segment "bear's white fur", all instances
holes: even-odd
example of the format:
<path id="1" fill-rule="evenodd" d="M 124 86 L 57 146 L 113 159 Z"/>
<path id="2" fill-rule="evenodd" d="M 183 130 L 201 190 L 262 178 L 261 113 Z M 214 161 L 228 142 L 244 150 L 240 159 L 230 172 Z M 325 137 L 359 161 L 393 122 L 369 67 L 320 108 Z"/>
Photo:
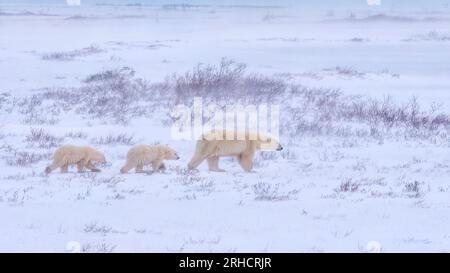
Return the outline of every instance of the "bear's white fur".
<path id="1" fill-rule="evenodd" d="M 166 160 L 175 160 L 180 159 L 175 150 L 165 145 L 156 145 L 152 146 L 148 145 L 137 145 L 129 150 L 127 154 L 127 159 L 125 165 L 121 169 L 121 173 L 126 173 L 130 170 L 134 168 L 137 173 L 144 172 L 143 168 L 147 165 L 152 165 L 153 171 L 157 171 L 165 168 L 163 161 Z"/>
<path id="2" fill-rule="evenodd" d="M 96 168 L 93 164 L 93 162 L 102 163 L 106 162 L 104 154 L 97 150 L 91 147 L 85 146 L 83 147 L 71 145 L 64 145 L 56 150 L 53 157 L 53 163 L 45 169 L 45 173 L 49 174 L 49 173 L 58 168 L 61 168 L 61 172 L 66 173 L 70 165 L 77 165 L 78 172 L 82 172 L 84 168 L 86 168 L 94 172 L 100 172 L 100 169 Z"/>
<path id="3" fill-rule="evenodd" d="M 252 171 L 254 157 L 257 150 L 279 151 L 283 149 L 276 139 L 270 136 L 254 132 L 238 132 L 222 130 L 213 130 L 202 135 L 200 140 L 197 142 L 195 154 L 188 165 L 188 169 L 195 169 L 206 159 L 208 163 L 210 171 L 224 172 L 218 167 L 219 158 L 225 156 L 233 156 L 237 157 L 240 164 L 243 169 L 248 172 Z"/>

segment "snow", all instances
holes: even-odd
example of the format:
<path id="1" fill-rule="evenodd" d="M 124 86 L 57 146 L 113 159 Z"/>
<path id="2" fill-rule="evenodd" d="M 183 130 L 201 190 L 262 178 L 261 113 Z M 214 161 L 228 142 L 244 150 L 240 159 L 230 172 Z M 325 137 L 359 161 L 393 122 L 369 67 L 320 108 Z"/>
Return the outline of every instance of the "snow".
<path id="1" fill-rule="evenodd" d="M 220 6 L 214 3 L 208 6 L 171 9 L 156 4 L 152 6 L 82 6 L 12 4 L 2 0 L 0 7 L 0 214 L 2 218 L 0 252 L 64 252 L 70 242 L 80 243 L 80 251 L 91 252 L 367 252 L 367 244 L 380 243 L 382 252 L 450 252 L 450 204 L 448 200 L 450 169 L 450 139 L 448 126 L 425 137 L 400 136 L 380 129 L 378 136 L 326 134 L 293 136 L 281 133 L 281 142 L 286 149 L 281 153 L 258 153 L 253 173 L 245 173 L 234 159 L 221 159 L 220 165 L 227 173 L 208 172 L 206 162 L 201 165 L 198 172 L 187 172 L 186 166 L 194 152 L 195 141 L 173 141 L 170 127 L 163 122 L 171 110 L 161 106 L 152 114 L 133 118 L 127 123 L 77 113 L 74 109 L 52 113 L 52 103 L 25 111 L 18 102 L 49 89 L 66 88 L 76 90 L 87 85 L 83 82 L 89 75 L 130 66 L 138 77 L 155 84 L 164 81 L 170 74 L 187 72 L 198 64 L 218 64 L 223 56 L 246 64 L 246 71 L 309 87 L 338 89 L 346 96 L 358 95 L 379 100 L 389 96 L 400 106 L 415 96 L 422 109 L 429 110 L 434 104 L 443 114 L 450 114 L 450 59 L 448 22 L 450 17 L 438 7 L 413 12 L 399 8 L 386 11 L 374 8 L 335 8 L 332 16 L 326 13 L 329 9 L 291 7 Z M 68 143 L 94 146 L 104 152 L 108 161 L 99 174 L 79 173 L 73 168 L 65 175 L 56 171 L 47 176 L 43 172 L 57 146 Z M 164 173 L 144 174 L 120 174 L 126 153 L 134 143 L 165 143 L 176 149 L 182 159 L 166 162 L 168 169 Z M 32 129 L 40 129 L 57 138 L 54 145 L 46 146 L 27 139 Z M 121 134 L 133 137 L 132 143 L 105 143 L 97 139 Z M 25 164 L 16 162 L 21 152 L 43 157 Z M 57 118 L 56 122 L 26 121 L 31 114 Z M 288 97 L 280 111 L 299 102 Z M 66 59 L 45 59 L 53 53 L 62 53 Z M 351 128 L 367 128 L 366 124 L 356 122 Z M 80 137 L 69 136 L 69 132 L 82 133 Z M 348 19 L 352 10 L 356 19 Z M 4 102 L 2 93 L 10 96 Z"/>

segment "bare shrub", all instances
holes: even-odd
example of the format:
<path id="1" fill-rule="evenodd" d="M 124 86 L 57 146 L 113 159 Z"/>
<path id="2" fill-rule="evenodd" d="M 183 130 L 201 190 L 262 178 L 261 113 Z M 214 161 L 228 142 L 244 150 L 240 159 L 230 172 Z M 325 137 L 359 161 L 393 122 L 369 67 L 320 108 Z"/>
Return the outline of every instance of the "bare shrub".
<path id="1" fill-rule="evenodd" d="M 32 128 L 29 135 L 26 136 L 26 141 L 32 144 L 37 143 L 39 148 L 43 148 L 47 149 L 59 146 L 59 145 L 63 140 L 63 138 L 51 135 L 41 128 L 40 129 Z"/>
<path id="2" fill-rule="evenodd" d="M 77 200 L 87 200 L 85 199 L 91 196 L 91 186 L 88 187 L 84 190 L 78 193 L 77 192 L 76 199 Z"/>
<path id="3" fill-rule="evenodd" d="M 366 38 L 356 37 L 350 39 L 347 41 L 359 43 L 365 42 L 369 42 L 370 40 Z"/>
<path id="4" fill-rule="evenodd" d="M 279 192 L 279 184 L 274 185 L 262 182 L 253 185 L 252 188 L 255 195 L 255 200 L 262 201 L 283 201 L 291 199 L 292 195 L 297 193 L 297 191 L 293 191 L 282 193 Z"/>
<path id="5" fill-rule="evenodd" d="M 203 7 L 207 7 L 207 5 L 196 5 L 184 3 L 180 4 L 166 4 L 161 7 L 165 10 L 178 10 L 185 11 L 189 9 L 197 9 Z"/>
<path id="6" fill-rule="evenodd" d="M 280 132 L 288 137 L 297 138 L 307 135 L 318 136 L 359 137 L 372 137 L 381 143 L 387 137 L 419 138 L 442 143 L 449 140 L 450 116 L 436 108 L 426 111 L 421 109 L 416 99 L 412 98 L 408 103 L 401 104 L 394 102 L 392 98 L 375 99 L 364 96 L 345 96 L 340 90 L 325 88 L 311 88 L 297 84 L 291 84 L 282 78 L 246 73 L 244 64 L 224 58 L 218 65 L 208 65 L 200 64 L 191 71 L 181 74 L 172 74 L 161 83 L 150 83 L 135 76 L 135 71 L 128 67 L 100 72 L 87 77 L 82 88 L 45 88 L 42 93 L 12 102 L 26 118 L 29 123 L 56 123 L 61 115 L 70 111 L 105 121 L 126 124 L 135 117 L 149 116 L 158 109 L 166 111 L 178 103 L 190 104 L 195 96 L 201 96 L 205 106 L 213 102 L 220 107 L 231 104 L 255 104 L 266 103 L 283 105 L 280 122 Z M 340 66 L 328 69 L 328 73 L 335 73 L 350 77 L 362 77 L 367 73 Z M 170 117 L 165 124 L 169 124 L 178 117 Z M 104 140 L 113 143 L 114 139 Z"/>
<path id="7" fill-rule="evenodd" d="M 76 112 L 81 113 L 86 113 L 97 118 L 109 118 L 113 119 L 117 122 L 125 124 L 130 118 L 138 116 L 144 116 L 148 109 L 143 105 L 139 104 L 140 99 L 144 98 L 147 87 L 145 82 L 138 80 L 133 80 L 119 75 L 119 77 L 81 88 L 80 93 L 81 104 L 77 107 Z"/>
<path id="8" fill-rule="evenodd" d="M 263 160 L 267 160 L 271 161 L 277 159 L 279 156 L 278 152 L 268 151 L 261 151 L 258 156 Z"/>
<path id="9" fill-rule="evenodd" d="M 414 97 L 407 103 L 401 105 L 394 103 L 391 97 L 386 97 L 382 100 L 369 98 L 362 96 L 344 96 L 337 90 L 320 88 L 316 89 L 300 86 L 296 86 L 291 89 L 292 94 L 299 103 L 295 107 L 287 106 L 281 125 L 281 132 L 294 137 L 305 135 L 333 135 L 345 137 L 352 136 L 369 136 L 377 138 L 384 136 L 389 136 L 389 132 L 406 137 L 430 138 L 430 136 L 440 134 L 443 130 L 448 133 L 450 126 L 450 115 L 443 113 L 439 113 L 437 108 L 433 107 L 430 111 L 421 110 L 417 101 Z M 356 131 L 354 126 L 349 126 L 359 124 Z"/>
<path id="10" fill-rule="evenodd" d="M 205 65 L 199 64 L 191 71 L 186 72 L 184 75 L 172 75 L 167 81 L 169 85 L 173 85 L 175 93 L 178 97 L 193 96 L 201 96 L 206 93 L 213 92 L 219 93 L 224 91 L 228 91 L 236 88 L 238 82 L 243 76 L 245 69 L 245 65 L 236 63 L 233 60 L 223 59 L 222 60 L 218 67 L 213 65 Z"/>
<path id="11" fill-rule="evenodd" d="M 24 122 L 28 124 L 48 124 L 53 125 L 58 122 L 57 115 L 58 117 L 61 113 L 62 108 L 53 101 L 47 100 L 37 93 L 31 96 L 19 99 L 15 99 L 12 103 L 13 109 L 16 105 L 18 108 L 18 112 L 25 116 Z"/>
<path id="12" fill-rule="evenodd" d="M 260 167 L 258 168 L 264 167 L 268 165 L 280 156 L 278 154 L 277 152 L 270 152 L 262 151 L 255 157 L 253 161 L 254 167 Z"/>
<path id="13" fill-rule="evenodd" d="M 190 193 L 192 194 L 186 194 L 176 198 L 178 200 L 197 200 L 197 197 L 195 193 Z"/>
<path id="14" fill-rule="evenodd" d="M 19 205 L 23 205 L 25 201 L 26 200 L 30 199 L 30 194 L 29 192 L 34 188 L 32 187 L 27 187 L 25 188 L 13 188 L 5 190 L 1 190 L 0 193 L 0 202 L 6 202 L 12 204 Z"/>
<path id="15" fill-rule="evenodd" d="M 56 115 L 72 110 L 76 113 L 105 120 L 112 120 L 117 123 L 125 124 L 133 117 L 142 116 L 148 113 L 151 109 L 149 104 L 146 105 L 141 102 L 151 98 L 150 91 L 150 85 L 144 80 L 134 78 L 134 71 L 126 67 L 125 68 L 103 72 L 89 76 L 85 81 L 86 85 L 79 88 L 47 88 L 43 93 L 35 95 L 31 99 L 23 100 L 20 104 L 22 113 L 40 113 L 37 107 L 42 105 L 46 102 L 53 102 L 52 108 Z"/>
<path id="16" fill-rule="evenodd" d="M 266 100 L 274 96 L 282 94 L 286 90 L 286 85 L 283 81 L 263 76 L 258 74 L 245 75 L 245 64 L 235 62 L 235 61 L 224 58 L 218 66 L 212 65 L 204 65 L 200 64 L 191 71 L 187 72 L 183 75 L 174 74 L 166 79 L 166 85 L 172 89 L 175 93 L 176 103 L 181 103 L 195 96 L 200 96 L 204 98 L 213 98 L 216 100 L 225 100 L 231 98 L 235 100 L 243 100 L 250 99 L 250 101 Z"/>
<path id="17" fill-rule="evenodd" d="M 44 160 L 49 160 L 51 157 L 51 153 L 47 153 L 43 154 L 31 152 L 23 151 L 19 151 L 15 150 L 11 156 L 6 158 L 6 163 L 10 166 L 26 167 L 41 161 Z"/>
<path id="18" fill-rule="evenodd" d="M 4 176 L 3 179 L 8 180 L 23 180 L 27 179 L 28 176 L 24 176 L 26 175 L 19 173 L 21 174 L 12 175 Z"/>
<path id="19" fill-rule="evenodd" d="M 349 77 L 364 78 L 366 74 L 366 73 L 358 71 L 352 68 L 348 67 L 344 67 L 336 66 L 337 67 L 328 68 L 324 69 L 324 71 L 334 73 L 332 74 L 337 74 L 337 75 L 346 77 L 351 78 Z"/>
<path id="20" fill-rule="evenodd" d="M 206 179 L 207 178 L 196 175 L 188 174 L 187 174 L 185 175 L 179 176 L 174 179 L 173 179 L 175 183 L 178 183 L 185 186 L 192 185 L 198 185 L 202 183 L 205 183 Z"/>
<path id="21" fill-rule="evenodd" d="M 112 80 L 117 81 L 123 81 L 129 78 L 134 77 L 135 73 L 136 72 L 132 69 L 128 67 L 121 67 L 123 68 L 112 70 L 108 70 L 98 73 L 93 74 L 87 77 L 84 81 L 85 83 L 100 82 L 108 81 Z"/>
<path id="22" fill-rule="evenodd" d="M 383 69 L 380 71 L 372 72 L 375 73 L 377 75 L 387 75 L 394 78 L 398 78 L 401 76 L 397 73 L 392 72 L 387 69 Z"/>
<path id="23" fill-rule="evenodd" d="M 91 45 L 91 46 L 80 49 L 70 51 L 66 51 L 47 53 L 43 55 L 42 54 L 42 59 L 45 60 L 69 61 L 79 57 L 83 57 L 98 54 L 104 52 L 104 50 L 99 48 L 99 47 Z"/>
<path id="24" fill-rule="evenodd" d="M 114 176 L 110 177 L 97 177 L 96 175 L 91 177 L 91 184 L 94 185 L 105 185 L 109 188 L 114 188 L 117 184 L 125 181 L 125 179 L 123 178 Z"/>
<path id="25" fill-rule="evenodd" d="M 422 196 L 422 189 L 421 187 L 423 183 L 417 182 L 419 181 L 413 181 L 415 182 L 405 183 L 403 191 L 407 193 L 409 197 L 416 198 L 418 198 Z"/>
<path id="26" fill-rule="evenodd" d="M 100 225 L 96 222 L 93 222 L 86 225 L 85 224 L 84 231 L 86 233 L 99 233 L 103 235 L 103 236 L 113 231 L 113 228 L 109 226 L 104 225 Z"/>
<path id="27" fill-rule="evenodd" d="M 346 179 L 340 184 L 338 188 L 335 189 L 336 192 L 357 192 L 359 188 L 360 184 L 358 183 L 353 182 L 352 179 Z"/>
<path id="28" fill-rule="evenodd" d="M 258 101 L 258 98 L 262 98 L 262 101 L 266 101 L 277 98 L 279 96 L 283 95 L 286 90 L 287 90 L 288 86 L 284 81 L 277 79 L 272 78 L 257 74 L 250 74 L 243 79 L 243 82 L 240 88 L 242 91 L 236 94 L 237 97 L 241 95 L 245 96 L 249 96 L 253 97 L 251 101 Z"/>
<path id="29" fill-rule="evenodd" d="M 82 247 L 81 252 L 84 253 L 112 253 L 116 247 L 116 245 L 113 245 L 105 243 L 90 243 L 86 244 L 83 244 Z"/>
<path id="30" fill-rule="evenodd" d="M 91 141 L 92 143 L 100 145 L 132 145 L 135 143 L 134 138 L 133 136 L 130 136 L 124 133 L 122 133 L 117 135 L 113 135 L 111 134 L 105 137 L 93 138 Z"/>
<path id="31" fill-rule="evenodd" d="M 203 195 L 207 195 L 211 194 L 214 190 L 215 186 L 214 180 L 210 179 L 210 178 L 193 175 L 187 175 L 183 176 L 179 176 L 171 180 L 174 182 L 183 186 L 185 186 L 189 189 L 186 191 L 193 191 L 199 193 Z M 196 193 L 191 194 L 193 195 L 186 195 L 188 196 L 195 197 L 195 198 L 192 199 L 196 199 Z"/>
<path id="32" fill-rule="evenodd" d="M 358 78 L 363 79 L 370 75 L 387 76 L 393 77 L 394 78 L 398 78 L 400 77 L 398 73 L 393 73 L 388 70 L 389 69 L 385 69 L 378 71 L 359 71 L 355 69 L 350 67 L 346 67 L 336 66 L 337 67 L 326 68 L 322 70 L 327 75 L 335 75 L 340 76 L 346 79 L 354 78 Z M 360 39 L 354 38 L 356 39 L 352 39 L 349 41 L 356 42 L 362 42 L 367 40 Z"/>
<path id="33" fill-rule="evenodd" d="M 204 179 L 206 180 L 203 180 L 199 183 L 196 186 L 195 184 L 194 190 L 198 191 L 203 192 L 211 193 L 214 189 L 214 184 L 213 180 L 209 179 Z"/>
<path id="34" fill-rule="evenodd" d="M 11 94 L 7 93 L 0 93 L 0 111 L 5 110 L 6 107 L 11 104 L 10 99 L 11 101 Z"/>
<path id="35" fill-rule="evenodd" d="M 297 155 L 295 151 L 290 149 L 283 149 L 280 154 L 283 159 L 292 160 L 293 160 L 297 159 Z"/>
<path id="36" fill-rule="evenodd" d="M 420 183 L 417 181 L 415 181 L 411 183 L 406 183 L 405 186 L 405 191 L 410 192 L 419 192 L 420 190 Z"/>
<path id="37" fill-rule="evenodd" d="M 197 174 L 199 172 L 196 170 L 191 170 L 187 168 L 182 168 L 178 166 L 173 166 L 175 167 L 169 166 L 169 171 L 175 171 L 175 173 L 179 176 L 193 176 Z"/>
<path id="38" fill-rule="evenodd" d="M 448 35 L 442 34 L 436 31 L 430 31 L 430 32 L 423 34 L 416 35 L 402 41 L 412 42 L 410 41 L 432 41 L 445 42 L 450 41 L 450 35 Z"/>
<path id="39" fill-rule="evenodd" d="M 124 200 L 125 198 L 125 196 L 119 193 L 115 193 L 112 195 L 108 195 L 107 198 L 109 200 Z"/>
<path id="40" fill-rule="evenodd" d="M 80 131 L 78 132 L 71 131 L 67 133 L 66 132 L 65 137 L 76 139 L 86 139 L 88 135 L 85 133 Z"/>

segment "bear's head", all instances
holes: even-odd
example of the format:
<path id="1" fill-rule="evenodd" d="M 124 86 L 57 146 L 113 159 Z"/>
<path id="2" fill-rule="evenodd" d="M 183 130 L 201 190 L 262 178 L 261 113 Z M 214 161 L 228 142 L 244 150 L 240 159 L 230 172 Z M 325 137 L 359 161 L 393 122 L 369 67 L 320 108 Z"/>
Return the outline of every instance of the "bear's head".
<path id="1" fill-rule="evenodd" d="M 276 138 L 269 136 L 260 136 L 258 143 L 257 149 L 265 151 L 281 151 L 283 148 Z"/>
<path id="2" fill-rule="evenodd" d="M 163 154 L 163 159 L 168 160 L 176 160 L 180 159 L 180 158 L 174 149 L 171 148 L 167 146 L 163 146 L 162 148 Z"/>

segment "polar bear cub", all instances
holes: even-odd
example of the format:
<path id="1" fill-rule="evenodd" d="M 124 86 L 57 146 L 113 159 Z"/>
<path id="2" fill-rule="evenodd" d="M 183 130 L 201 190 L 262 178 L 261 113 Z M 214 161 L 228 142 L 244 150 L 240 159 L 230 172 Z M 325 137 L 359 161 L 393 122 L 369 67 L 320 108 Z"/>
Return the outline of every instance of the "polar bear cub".
<path id="1" fill-rule="evenodd" d="M 280 151 L 283 149 L 275 137 L 254 132 L 238 132 L 222 130 L 212 130 L 202 135 L 200 139 L 197 142 L 195 153 L 188 165 L 188 169 L 195 169 L 206 159 L 208 163 L 210 172 L 211 171 L 223 172 L 225 170 L 218 168 L 219 158 L 225 156 L 232 156 L 237 158 L 241 166 L 246 172 L 250 172 L 253 167 L 253 160 L 257 150 Z"/>
<path id="2" fill-rule="evenodd" d="M 166 160 L 177 160 L 180 158 L 176 152 L 176 151 L 166 145 L 138 145 L 133 147 L 128 151 L 127 155 L 127 159 L 125 165 L 121 169 L 121 173 L 126 173 L 132 169 L 135 169 L 136 173 L 140 173 L 144 172 L 143 168 L 147 165 L 152 165 L 153 171 L 157 171 L 161 169 L 165 169 L 163 161 Z"/>
<path id="3" fill-rule="evenodd" d="M 86 168 L 94 172 L 100 172 L 100 169 L 96 168 L 93 164 L 93 162 L 100 163 L 106 163 L 105 157 L 103 153 L 91 147 L 85 146 L 83 147 L 71 145 L 64 145 L 56 150 L 53 157 L 53 163 L 45 169 L 45 173 L 48 174 L 54 170 L 61 167 L 61 173 L 67 173 L 69 165 L 77 165 L 78 172 L 82 172 Z"/>

